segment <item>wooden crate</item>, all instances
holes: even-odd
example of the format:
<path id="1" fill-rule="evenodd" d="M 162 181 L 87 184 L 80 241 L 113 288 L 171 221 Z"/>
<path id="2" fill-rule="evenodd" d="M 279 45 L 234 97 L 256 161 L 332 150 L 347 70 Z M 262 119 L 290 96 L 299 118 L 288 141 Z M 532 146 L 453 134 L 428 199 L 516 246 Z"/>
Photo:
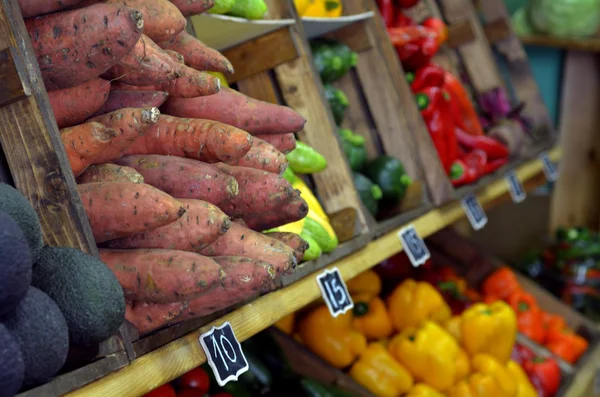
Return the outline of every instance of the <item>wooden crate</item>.
<path id="1" fill-rule="evenodd" d="M 46 245 L 74 247 L 97 257 L 98 253 L 91 229 L 83 208 L 41 77 L 39 68 L 16 0 L 3 0 L 0 9 L 0 142 L 2 146 L 0 153 L 0 181 L 13 185 L 28 198 L 37 213 L 41 223 L 44 241 Z M 91 382 L 127 365 L 134 350 L 123 326 L 120 333 L 94 349 L 71 349 L 68 361 L 61 374 L 46 384 L 22 393 L 23 396 L 43 395 L 48 396 L 61 395 Z"/>

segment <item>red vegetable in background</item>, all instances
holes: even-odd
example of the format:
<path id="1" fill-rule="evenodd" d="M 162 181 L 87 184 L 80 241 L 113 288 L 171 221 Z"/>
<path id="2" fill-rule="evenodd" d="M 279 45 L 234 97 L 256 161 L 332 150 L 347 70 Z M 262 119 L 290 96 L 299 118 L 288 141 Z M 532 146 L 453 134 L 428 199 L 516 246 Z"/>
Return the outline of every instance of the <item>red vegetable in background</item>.
<path id="1" fill-rule="evenodd" d="M 455 128 L 454 132 L 455 132 L 457 142 L 462 146 L 469 150 L 480 149 L 484 151 L 490 159 L 507 158 L 509 155 L 508 148 L 497 140 L 484 136 L 474 136 L 467 133 L 459 128 Z"/>
<path id="2" fill-rule="evenodd" d="M 429 87 L 437 87 L 442 88 L 444 81 L 445 70 L 440 66 L 433 64 L 429 64 L 420 68 L 414 72 L 407 73 L 407 79 L 411 85 L 412 92 L 417 92 Z"/>
<path id="3" fill-rule="evenodd" d="M 406 9 L 415 6 L 421 0 L 395 0 L 399 7 Z"/>
<path id="4" fill-rule="evenodd" d="M 390 27 L 394 26 L 395 22 L 396 12 L 393 2 L 395 0 L 377 0 L 378 7 L 385 23 L 386 27 Z"/>
<path id="5" fill-rule="evenodd" d="M 430 29 L 436 33 L 437 37 L 438 44 L 440 45 L 446 42 L 448 38 L 448 28 L 446 24 L 441 19 L 432 17 L 427 17 L 420 25 Z"/>
<path id="6" fill-rule="evenodd" d="M 203 368 L 199 367 L 193 369 L 181 376 L 181 386 L 185 388 L 191 388 L 197 391 L 199 395 L 203 395 L 209 391 L 210 387 L 210 377 Z"/>
<path id="7" fill-rule="evenodd" d="M 544 393 L 543 395 L 549 397 L 554 396 L 559 387 L 561 379 L 561 373 L 560 368 L 555 360 L 541 357 L 536 357 L 526 361 L 522 364 L 524 369 L 534 384 L 535 385 L 540 385 L 541 389 Z"/>
<path id="8" fill-rule="evenodd" d="M 484 133 L 477 113 L 465 89 L 460 80 L 450 73 L 445 70 L 444 77 L 444 82 L 443 89 L 449 93 L 453 106 L 453 112 L 456 120 L 459 120 L 463 123 L 457 123 L 460 128 L 471 135 L 482 136 Z"/>

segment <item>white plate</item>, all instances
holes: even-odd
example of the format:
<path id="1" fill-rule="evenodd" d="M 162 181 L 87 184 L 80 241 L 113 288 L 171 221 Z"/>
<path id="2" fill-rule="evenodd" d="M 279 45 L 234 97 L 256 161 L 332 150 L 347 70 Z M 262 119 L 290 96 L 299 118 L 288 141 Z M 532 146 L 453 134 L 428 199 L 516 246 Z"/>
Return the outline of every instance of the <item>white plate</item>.
<path id="1" fill-rule="evenodd" d="M 344 16 L 336 18 L 301 17 L 301 18 L 305 33 L 309 40 L 340 29 L 345 26 L 355 22 L 368 19 L 374 16 L 374 12 L 371 11 L 363 13 L 349 16 Z"/>

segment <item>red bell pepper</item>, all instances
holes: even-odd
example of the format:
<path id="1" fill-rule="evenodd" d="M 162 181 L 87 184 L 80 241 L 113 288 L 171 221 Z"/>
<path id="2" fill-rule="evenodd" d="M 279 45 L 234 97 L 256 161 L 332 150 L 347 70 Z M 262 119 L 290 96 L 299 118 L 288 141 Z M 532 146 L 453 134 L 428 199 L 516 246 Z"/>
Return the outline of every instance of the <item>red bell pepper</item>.
<path id="1" fill-rule="evenodd" d="M 476 149 L 470 152 L 469 152 L 461 158 L 465 163 L 469 167 L 474 170 L 478 178 L 482 176 L 485 172 L 485 168 L 488 162 L 487 154 L 482 150 Z"/>
<path id="2" fill-rule="evenodd" d="M 471 101 L 467 92 L 461 82 L 453 75 L 449 72 L 446 71 L 444 77 L 444 84 L 443 88 L 450 94 L 454 107 L 455 119 L 460 120 L 461 128 L 466 132 L 472 135 L 480 136 L 484 135 L 483 129 L 481 125 L 479 117 Z"/>
<path id="3" fill-rule="evenodd" d="M 427 17 L 421 24 L 421 25 L 430 29 L 436 33 L 438 44 L 441 45 L 447 41 L 448 37 L 448 28 L 446 24 L 440 19 L 432 17 Z"/>
<path id="4" fill-rule="evenodd" d="M 508 158 L 509 154 L 508 148 L 500 142 L 492 138 L 485 136 L 474 136 L 467 133 L 459 128 L 455 129 L 456 138 L 459 144 L 470 150 L 479 149 L 484 150 L 490 159 Z"/>
<path id="5" fill-rule="evenodd" d="M 523 363 L 523 367 L 534 385 L 539 384 L 544 394 L 542 395 L 549 397 L 554 396 L 560 385 L 561 377 L 560 367 L 555 360 L 548 358 L 536 357 L 530 360 L 527 360 Z"/>
<path id="6" fill-rule="evenodd" d="M 422 26 L 414 25 L 409 26 L 387 28 L 387 30 L 391 41 L 396 48 L 399 58 L 406 70 L 412 71 L 428 64 L 431 58 L 436 54 L 439 49 L 439 44 L 437 40 L 437 34 L 431 29 Z"/>
<path id="7" fill-rule="evenodd" d="M 386 27 L 391 27 L 395 25 L 396 11 L 394 4 L 394 0 L 377 0 L 378 6 Z"/>
<path id="8" fill-rule="evenodd" d="M 399 27 L 414 26 L 416 25 L 413 19 L 412 19 L 406 15 L 400 10 L 396 10 L 394 27 Z"/>
<path id="9" fill-rule="evenodd" d="M 411 8 L 417 4 L 421 0 L 396 0 L 396 4 L 400 7 L 406 9 Z"/>
<path id="10" fill-rule="evenodd" d="M 542 343 L 545 338 L 545 330 L 543 326 L 542 313 L 535 298 L 529 293 L 522 291 L 517 291 L 508 297 L 508 303 L 514 308 L 517 318 L 518 330 L 529 338 L 538 343 Z"/>
<path id="11" fill-rule="evenodd" d="M 444 84 L 444 76 L 445 72 L 444 69 L 437 65 L 433 64 L 429 64 L 420 68 L 414 72 L 408 72 L 413 75 L 412 81 L 410 81 L 412 91 L 417 92 L 427 87 L 437 87 L 441 88 Z"/>

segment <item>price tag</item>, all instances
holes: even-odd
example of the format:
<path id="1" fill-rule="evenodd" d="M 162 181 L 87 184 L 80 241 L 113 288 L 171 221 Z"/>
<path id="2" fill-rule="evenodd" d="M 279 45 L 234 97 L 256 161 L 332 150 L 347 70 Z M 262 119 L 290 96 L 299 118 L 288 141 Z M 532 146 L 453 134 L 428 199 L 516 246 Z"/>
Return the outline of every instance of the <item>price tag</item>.
<path id="1" fill-rule="evenodd" d="M 483 209 L 478 201 L 476 196 L 471 193 L 464 197 L 462 201 L 462 205 L 465 212 L 468 218 L 470 223 L 474 230 L 480 230 L 486 225 L 488 220 L 486 215 Z"/>
<path id="2" fill-rule="evenodd" d="M 347 287 L 337 267 L 334 267 L 333 269 L 325 271 L 317 276 L 317 283 L 321 291 L 324 300 L 332 316 L 335 317 L 346 312 L 354 307 L 351 297 L 347 289 Z"/>
<path id="3" fill-rule="evenodd" d="M 225 322 L 222 326 L 213 328 L 199 337 L 199 341 L 205 352 L 209 364 L 220 387 L 232 380 L 237 380 L 239 376 L 249 369 L 248 363 L 244 355 L 240 344 L 237 339 L 229 322 Z"/>
<path id="4" fill-rule="evenodd" d="M 542 153 L 540 156 L 540 160 L 542 161 L 544 173 L 546 177 L 546 179 L 550 182 L 555 182 L 558 178 L 558 171 L 556 166 L 550 159 L 547 153 Z"/>
<path id="5" fill-rule="evenodd" d="M 430 257 L 430 253 L 422 238 L 418 234 L 413 224 L 406 226 L 398 232 L 398 236 L 405 251 L 414 267 L 417 267 L 425 263 Z"/>
<path id="6" fill-rule="evenodd" d="M 506 182 L 508 183 L 510 192 L 513 202 L 518 203 L 524 201 L 527 195 L 525 190 L 522 184 L 514 171 L 511 171 L 506 174 Z"/>

